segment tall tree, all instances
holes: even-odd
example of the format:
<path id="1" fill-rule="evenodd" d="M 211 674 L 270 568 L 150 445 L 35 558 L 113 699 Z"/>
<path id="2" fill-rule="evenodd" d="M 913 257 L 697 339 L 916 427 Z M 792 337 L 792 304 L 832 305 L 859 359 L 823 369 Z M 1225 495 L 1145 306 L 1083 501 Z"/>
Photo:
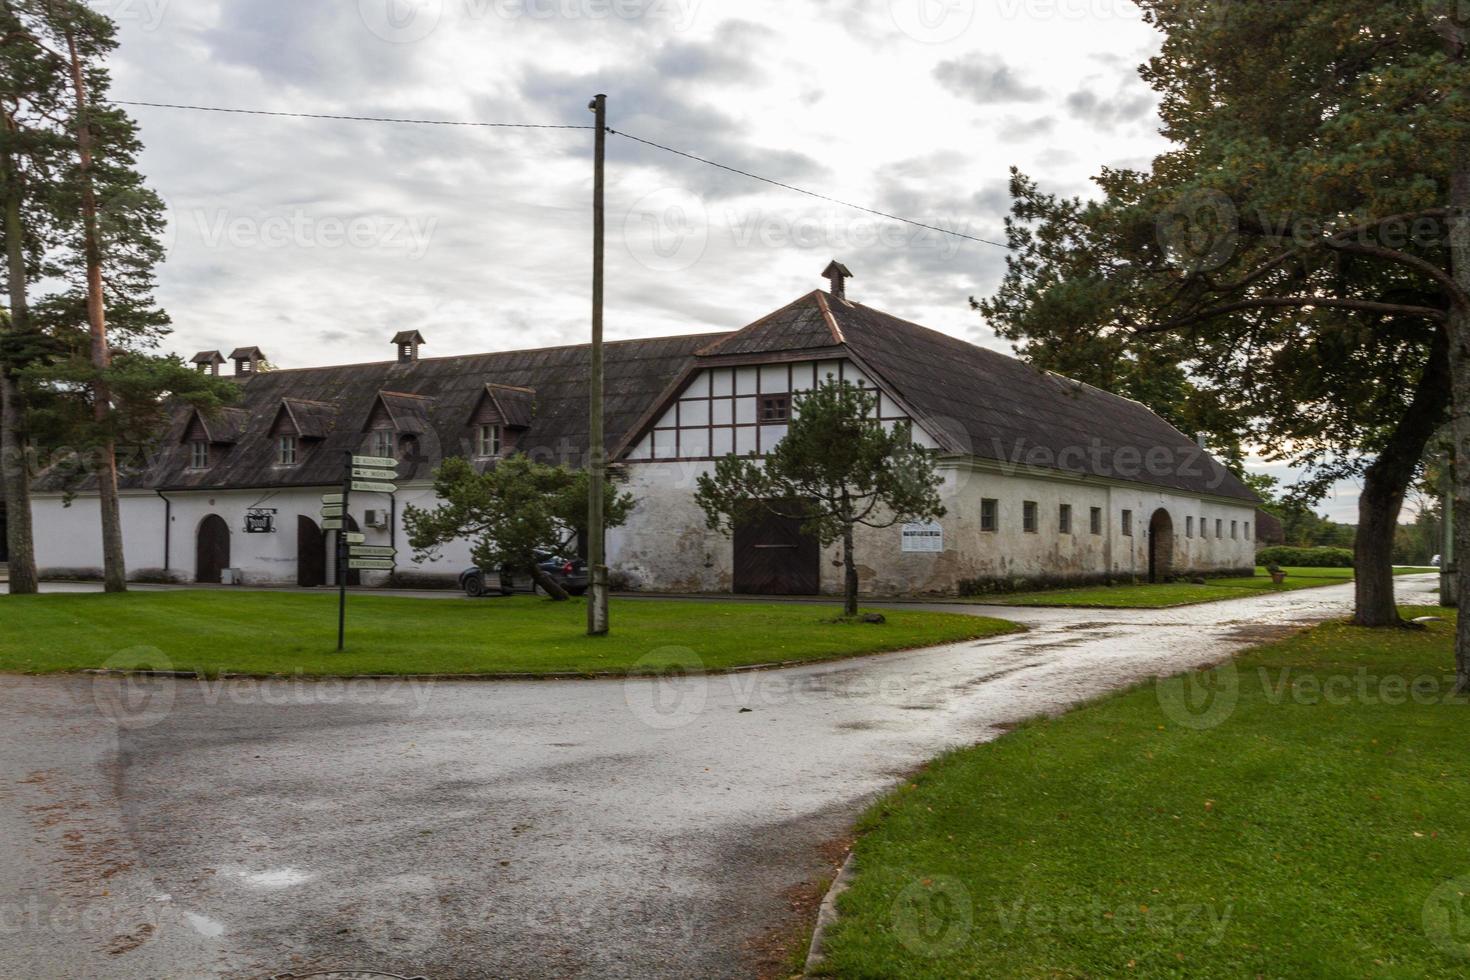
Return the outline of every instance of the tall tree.
<path id="1" fill-rule="evenodd" d="M 566 601 L 568 593 L 540 567 L 539 553 L 564 554 L 586 525 L 589 478 L 586 471 L 539 463 L 522 454 L 502 459 L 480 473 L 468 460 L 456 456 L 445 461 L 435 473 L 435 494 L 443 503 L 429 510 L 408 505 L 403 518 L 411 546 L 420 560 L 436 556 L 443 545 L 466 538 L 472 542 L 472 558 L 479 569 L 509 569 L 530 576 L 552 600 Z M 604 513 L 607 528 L 623 525 L 634 504 L 631 495 L 617 492 L 611 484 L 604 484 Z"/>
<path id="2" fill-rule="evenodd" d="M 113 21 L 76 0 L 7 0 L 6 12 L 12 23 L 7 42 L 34 52 L 56 97 L 45 128 L 55 158 L 43 181 L 36 181 L 30 210 L 22 209 L 22 235 L 36 236 L 36 228 L 49 220 L 53 225 L 43 250 L 44 272 L 68 286 L 25 311 L 30 323 L 66 351 L 78 352 L 77 333 L 86 337 L 87 397 L 91 412 L 90 425 L 75 432 L 88 450 L 101 516 L 104 586 L 110 592 L 127 588 L 118 493 L 119 398 L 111 386 L 114 352 L 128 349 L 140 356 L 164 334 L 168 319 L 152 300 L 153 268 L 163 255 L 159 239 L 164 226 L 162 201 L 147 188 L 135 165 L 140 147 L 133 122 L 107 99 L 109 79 L 104 60 L 117 44 Z M 142 373 L 160 380 L 151 402 L 157 404 L 178 387 L 166 358 Z M 74 357 L 52 358 L 68 382 L 78 377 Z M 136 361 L 128 370 L 135 379 L 140 373 Z M 27 370 L 38 381 L 43 372 Z"/>
<path id="3" fill-rule="evenodd" d="M 1160 95 L 1164 132 L 1178 148 L 1155 159 L 1149 172 L 1105 171 L 1097 180 L 1105 198 L 1096 204 L 1056 206 L 1020 183 L 1013 241 L 1022 250 L 986 311 L 1024 332 L 1060 336 L 1041 314 L 1067 308 L 1092 313 L 1086 327 L 1132 343 L 1168 338 L 1192 359 L 1197 373 L 1263 421 L 1258 431 L 1277 445 L 1296 439 L 1327 480 L 1336 471 L 1367 467 L 1359 540 L 1358 619 L 1367 624 L 1396 622 L 1389 568 L 1396 513 L 1422 455 L 1423 442 L 1445 413 L 1444 350 L 1461 357 L 1454 312 L 1470 292 L 1450 273 L 1463 265 L 1470 277 L 1470 221 L 1465 227 L 1466 261 L 1457 263 L 1450 207 L 1459 169 L 1454 149 L 1467 141 L 1467 80 L 1462 48 L 1448 52 L 1445 37 L 1463 31 L 1464 5 L 1256 0 L 1181 5 L 1173 0 L 1137 0 L 1164 38 L 1161 52 L 1142 71 Z"/>
<path id="4" fill-rule="evenodd" d="M 899 523 L 933 521 L 945 515 L 937 490 L 943 479 L 936 472 L 932 454 L 915 446 L 909 426 L 884 427 L 876 418 L 876 395 L 870 390 L 828 377 L 818 388 L 796 395 L 793 415 L 785 438 L 763 459 L 730 454 L 717 462 L 714 473 L 698 476 L 696 498 L 711 529 L 732 533 L 736 524 L 764 513 L 802 520 L 802 533 L 814 535 L 823 546 L 841 540 L 844 575 L 844 616 L 857 615 L 858 574 L 855 558 L 855 528 L 887 528 Z"/>

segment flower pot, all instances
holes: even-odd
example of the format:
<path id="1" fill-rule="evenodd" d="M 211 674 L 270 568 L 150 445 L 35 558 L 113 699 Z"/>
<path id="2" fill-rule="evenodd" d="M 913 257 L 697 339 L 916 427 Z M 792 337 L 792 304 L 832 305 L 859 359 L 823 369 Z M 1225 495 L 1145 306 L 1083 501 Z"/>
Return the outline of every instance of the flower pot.
<path id="1" fill-rule="evenodd" d="M 1272 584 L 1279 585 L 1283 584 L 1286 577 L 1286 572 L 1275 572 L 1271 573 Z"/>

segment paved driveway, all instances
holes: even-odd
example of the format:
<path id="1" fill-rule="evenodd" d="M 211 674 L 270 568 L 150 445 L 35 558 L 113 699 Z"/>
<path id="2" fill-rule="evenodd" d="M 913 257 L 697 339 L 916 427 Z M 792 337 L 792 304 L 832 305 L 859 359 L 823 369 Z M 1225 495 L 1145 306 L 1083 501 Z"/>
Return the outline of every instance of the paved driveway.
<path id="1" fill-rule="evenodd" d="M 0 976 L 242 977 L 352 967 L 432 977 L 748 976 L 768 927 L 789 919 L 793 891 L 832 871 L 824 849 L 877 793 L 943 748 L 991 738 L 1007 724 L 1147 677 L 1207 663 L 1273 631 L 1348 611 L 1350 585 L 1166 611 L 978 610 L 1030 623 L 1028 635 L 796 669 L 676 681 L 374 684 L 132 681 L 0 677 L 0 850 Z M 1400 579 L 1401 596 L 1429 600 L 1433 575 Z"/>

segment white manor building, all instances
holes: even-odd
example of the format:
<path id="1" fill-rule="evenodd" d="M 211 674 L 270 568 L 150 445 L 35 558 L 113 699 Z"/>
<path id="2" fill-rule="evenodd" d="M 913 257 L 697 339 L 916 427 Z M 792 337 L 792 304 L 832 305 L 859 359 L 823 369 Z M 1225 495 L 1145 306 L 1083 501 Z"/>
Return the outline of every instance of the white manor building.
<path id="1" fill-rule="evenodd" d="M 833 263 L 830 291 L 814 291 L 738 331 L 609 343 L 606 348 L 607 436 L 614 476 L 638 503 L 629 522 L 609 532 L 608 557 L 614 584 L 622 588 L 681 592 L 832 593 L 842 588 L 836 548 L 824 549 L 789 523 L 773 519 L 739 529 L 732 539 L 708 530 L 694 499 L 695 479 L 725 453 L 764 453 L 784 436 L 795 396 L 830 375 L 874 388 L 883 425 L 909 420 L 917 443 L 939 450 L 946 516 L 934 525 L 860 531 L 857 544 L 861 589 L 876 594 L 937 594 L 1030 584 L 1232 572 L 1253 569 L 1256 497 L 1191 439 L 1139 404 L 845 299 L 845 269 Z M 346 521 L 372 544 L 398 546 L 396 570 L 348 574 L 366 585 L 452 585 L 470 562 L 468 543 L 446 549 L 434 563 L 415 563 L 400 521 L 405 505 L 433 506 L 432 471 L 444 458 L 462 454 L 483 467 L 512 452 L 580 466 L 587 451 L 587 346 L 420 359 L 417 331 L 395 336 L 398 358 L 376 363 L 260 372 L 261 351 L 243 347 L 232 354 L 243 397 L 213 418 L 182 411 L 148 465 L 124 473 L 121 506 L 126 555 L 135 579 L 314 586 L 335 584 L 335 532 L 321 530 L 322 495 L 339 490 L 346 452 L 400 459 L 396 494 L 352 493 Z M 71 501 L 43 474 L 33 501 L 37 560 L 44 576 L 95 576 L 102 565 L 96 497 L 84 489 Z M 225 359 L 212 350 L 194 357 L 201 370 L 217 371 Z"/>

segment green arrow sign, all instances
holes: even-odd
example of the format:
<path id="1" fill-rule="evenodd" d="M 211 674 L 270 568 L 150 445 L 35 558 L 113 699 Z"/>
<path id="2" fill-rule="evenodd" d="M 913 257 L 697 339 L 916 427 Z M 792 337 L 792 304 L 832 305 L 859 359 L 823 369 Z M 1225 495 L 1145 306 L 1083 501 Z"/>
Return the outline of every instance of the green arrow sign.
<path id="1" fill-rule="evenodd" d="M 347 532 L 343 535 L 348 545 L 359 544 L 365 541 L 365 534 L 357 532 Z"/>
<path id="2" fill-rule="evenodd" d="M 392 558 L 396 556 L 397 549 L 389 546 L 379 546 L 353 545 L 350 550 L 351 557 L 374 558 Z"/>
<path id="3" fill-rule="evenodd" d="M 352 465 L 355 467 L 384 468 L 396 468 L 398 461 L 390 457 L 352 456 Z"/>
<path id="4" fill-rule="evenodd" d="M 335 530 L 339 531 L 343 529 L 343 519 L 323 519 L 322 526 L 322 530 Z"/>
<path id="5" fill-rule="evenodd" d="M 392 493 L 396 491 L 397 487 L 392 483 L 380 482 L 358 481 L 355 480 L 350 483 L 350 489 L 354 491 L 388 493 Z"/>
<path id="6" fill-rule="evenodd" d="M 344 509 L 342 505 L 338 504 L 324 505 L 321 509 L 321 516 L 325 518 L 339 518 L 344 516 Z"/>
<path id="7" fill-rule="evenodd" d="M 394 562 L 390 560 L 348 558 L 348 569 L 359 570 L 392 570 L 395 566 Z"/>
<path id="8" fill-rule="evenodd" d="M 324 505 L 341 504 L 344 502 L 342 493 L 330 493 L 322 495 L 322 502 Z"/>
<path id="9" fill-rule="evenodd" d="M 393 480 L 397 478 L 396 470 L 390 469 L 375 469 L 354 467 L 351 474 L 354 479 L 381 480 Z"/>

